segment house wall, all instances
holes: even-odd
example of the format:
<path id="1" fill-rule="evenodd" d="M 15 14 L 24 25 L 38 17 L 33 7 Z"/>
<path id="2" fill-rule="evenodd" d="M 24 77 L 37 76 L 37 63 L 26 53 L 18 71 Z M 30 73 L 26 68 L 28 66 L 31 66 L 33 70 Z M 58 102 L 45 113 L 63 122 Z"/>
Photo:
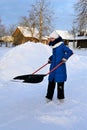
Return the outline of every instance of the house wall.
<path id="1" fill-rule="evenodd" d="M 42 38 L 41 42 L 44 44 L 48 44 L 48 40 L 43 40 Z"/>
<path id="2" fill-rule="evenodd" d="M 77 43 L 77 48 L 80 48 L 78 47 L 83 48 L 87 48 L 87 39 L 83 40 L 78 40 Z"/>
<path id="3" fill-rule="evenodd" d="M 21 44 L 22 40 L 23 40 L 23 36 L 19 29 L 16 29 L 16 30 L 13 35 L 14 39 L 13 43 L 14 45 L 18 45 Z"/>

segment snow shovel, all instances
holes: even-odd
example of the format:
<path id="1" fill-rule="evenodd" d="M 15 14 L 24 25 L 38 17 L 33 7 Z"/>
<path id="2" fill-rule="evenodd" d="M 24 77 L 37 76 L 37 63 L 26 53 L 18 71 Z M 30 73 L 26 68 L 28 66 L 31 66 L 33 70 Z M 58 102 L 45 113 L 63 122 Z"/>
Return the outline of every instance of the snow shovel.
<path id="1" fill-rule="evenodd" d="M 45 74 L 34 74 L 49 63 L 47 63 L 42 67 L 31 74 L 27 75 L 23 75 L 15 77 L 14 79 L 20 79 L 25 80 L 22 82 L 27 83 L 41 83 L 39 82 L 43 81 L 44 77 L 51 73 L 64 63 L 63 61 L 61 62 L 57 65 L 51 70 L 47 73 Z"/>
<path id="2" fill-rule="evenodd" d="M 18 76 L 13 78 L 13 79 L 26 80 L 27 80 L 27 79 L 29 76 L 32 77 L 32 75 L 35 76 L 34 74 L 43 68 L 50 63 L 47 63 L 49 62 L 46 63 L 35 71 L 31 74 L 23 75 Z"/>

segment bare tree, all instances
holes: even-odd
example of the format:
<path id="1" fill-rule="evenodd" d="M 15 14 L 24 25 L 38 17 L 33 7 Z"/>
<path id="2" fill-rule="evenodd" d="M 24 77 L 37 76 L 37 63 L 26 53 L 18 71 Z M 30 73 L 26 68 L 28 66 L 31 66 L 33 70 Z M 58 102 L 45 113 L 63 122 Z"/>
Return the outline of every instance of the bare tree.
<path id="1" fill-rule="evenodd" d="M 6 33 L 8 34 L 6 35 L 12 35 L 16 28 L 16 25 L 10 25 L 8 28 Z"/>
<path id="2" fill-rule="evenodd" d="M 0 37 L 4 36 L 6 32 L 6 29 L 4 25 L 2 24 L 2 20 L 0 18 Z"/>
<path id="3" fill-rule="evenodd" d="M 87 0 L 78 0 L 76 4 L 74 6 L 76 14 L 76 19 L 75 20 L 77 24 L 77 27 L 79 30 L 80 31 L 84 30 L 82 29 L 86 30 L 87 28 Z"/>
<path id="4" fill-rule="evenodd" d="M 52 9 L 51 7 L 50 9 L 50 2 L 47 0 L 38 0 L 32 5 L 31 10 L 29 13 L 29 17 L 32 19 L 33 18 L 34 25 L 36 26 L 39 31 L 39 41 L 41 41 L 42 36 L 47 35 L 52 28 L 52 21 L 54 14 L 53 10 Z"/>
<path id="5" fill-rule="evenodd" d="M 28 27 L 29 25 L 29 18 L 26 16 L 22 16 L 20 21 L 19 24 L 20 26 L 24 26 Z"/>
<path id="6" fill-rule="evenodd" d="M 37 28 L 39 32 L 39 41 L 41 41 L 42 36 L 44 36 L 48 35 L 50 31 L 51 31 L 53 27 L 52 23 L 54 16 L 55 18 L 53 10 L 51 7 L 51 4 L 49 0 L 36 0 L 34 4 L 32 4 L 30 9 L 28 11 L 28 17 L 24 16 L 22 18 L 20 22 L 19 21 L 19 25 L 26 26 L 28 26 L 31 33 L 33 35 L 35 27 L 36 28 Z"/>
<path id="7" fill-rule="evenodd" d="M 32 10 L 29 17 L 25 16 L 23 16 L 21 17 L 21 21 L 19 23 L 20 26 L 28 27 L 30 32 L 33 38 L 34 34 L 34 31 L 36 27 L 35 17 L 34 19 L 33 15 Z"/>

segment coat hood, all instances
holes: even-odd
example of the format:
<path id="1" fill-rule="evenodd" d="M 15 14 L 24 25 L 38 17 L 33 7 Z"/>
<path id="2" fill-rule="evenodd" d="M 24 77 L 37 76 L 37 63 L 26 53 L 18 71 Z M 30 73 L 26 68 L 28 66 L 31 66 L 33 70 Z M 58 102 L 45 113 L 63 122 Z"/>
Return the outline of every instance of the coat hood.
<path id="1" fill-rule="evenodd" d="M 63 38 L 62 40 L 61 36 L 60 36 L 53 41 L 49 42 L 49 46 L 53 46 L 52 47 L 59 43 L 59 42 L 63 42 Z"/>

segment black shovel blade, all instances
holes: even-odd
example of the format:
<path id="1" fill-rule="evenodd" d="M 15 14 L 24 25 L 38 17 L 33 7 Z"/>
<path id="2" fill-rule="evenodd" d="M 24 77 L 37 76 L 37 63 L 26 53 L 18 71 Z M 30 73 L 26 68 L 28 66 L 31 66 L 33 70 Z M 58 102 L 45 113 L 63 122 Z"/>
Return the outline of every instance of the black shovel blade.
<path id="1" fill-rule="evenodd" d="M 45 76 L 47 75 L 40 74 L 36 74 L 34 75 L 30 75 L 22 82 L 27 83 L 41 83 L 39 82 L 43 81 L 44 76 Z"/>
<path id="2" fill-rule="evenodd" d="M 13 78 L 14 79 L 25 80 L 28 78 L 29 74 L 27 75 L 20 75 Z"/>
<path id="3" fill-rule="evenodd" d="M 43 74 L 31 74 L 27 75 L 24 75 L 15 77 L 14 79 L 16 79 L 25 80 L 22 82 L 27 83 L 39 83 L 44 80 L 42 79 L 47 75 Z"/>

